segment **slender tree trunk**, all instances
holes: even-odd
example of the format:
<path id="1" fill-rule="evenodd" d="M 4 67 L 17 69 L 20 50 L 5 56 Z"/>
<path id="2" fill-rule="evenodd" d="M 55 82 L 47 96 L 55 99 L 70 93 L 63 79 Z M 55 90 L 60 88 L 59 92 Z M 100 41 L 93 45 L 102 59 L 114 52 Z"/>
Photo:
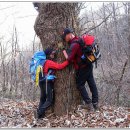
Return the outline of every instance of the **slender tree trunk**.
<path id="1" fill-rule="evenodd" d="M 129 30 L 128 43 L 128 54 L 129 64 L 129 68 L 130 66 L 130 1 L 128 4 L 128 22 Z"/>
<path id="2" fill-rule="evenodd" d="M 60 31 L 63 31 L 63 28 L 68 27 L 70 27 L 74 29 L 75 31 L 76 32 L 78 28 L 76 23 L 78 14 L 77 15 L 76 8 L 77 6 L 78 8 L 78 3 L 41 3 L 40 6 L 39 14 L 36 20 L 34 28 L 36 33 L 39 37 L 41 41 L 43 49 L 48 48 L 46 47 L 52 46 L 55 48 L 57 48 L 57 43 L 62 41 L 61 40 L 59 34 L 60 36 Z M 74 74 L 74 70 L 72 66 L 70 66 L 61 71 L 57 71 L 56 75 L 57 77 L 54 88 L 55 90 L 55 100 L 54 111 L 56 115 L 61 115 L 66 113 L 70 111 L 73 107 L 77 106 L 80 102 L 80 96 L 78 91 L 76 87 Z M 65 59 L 61 51 L 59 51 L 57 55 L 57 57 L 56 61 L 60 63 L 64 61 Z M 65 44 L 66 46 L 68 45 L 66 44 Z"/>

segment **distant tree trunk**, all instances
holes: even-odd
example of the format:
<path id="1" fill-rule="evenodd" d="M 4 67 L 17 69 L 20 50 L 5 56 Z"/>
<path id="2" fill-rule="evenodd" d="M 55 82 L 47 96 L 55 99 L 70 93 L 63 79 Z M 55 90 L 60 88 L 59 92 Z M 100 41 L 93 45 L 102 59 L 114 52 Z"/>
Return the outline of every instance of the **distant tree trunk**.
<path id="1" fill-rule="evenodd" d="M 110 34 L 109 34 L 108 23 L 107 23 L 107 20 L 104 22 L 104 29 L 107 36 L 107 41 L 109 41 L 110 40 Z M 106 59 L 108 58 L 108 60 L 106 60 L 108 65 L 109 64 L 112 67 L 113 66 L 112 55 L 111 53 L 109 53 L 109 55 L 107 55 Z M 106 7 L 105 4 L 103 3 L 103 19 L 105 19 L 107 16 L 106 16 Z M 112 50 L 112 43 L 110 41 L 109 44 L 104 45 L 107 46 L 108 49 L 108 52 L 110 52 Z M 108 53 L 107 53 L 108 54 Z"/>
<path id="2" fill-rule="evenodd" d="M 121 49 L 120 45 L 121 46 L 120 40 L 121 42 L 120 37 L 118 33 L 119 31 L 117 24 L 118 26 L 118 21 L 116 17 L 117 13 L 116 10 L 115 3 L 112 4 L 113 12 L 113 16 L 114 30 L 114 37 L 113 41 L 116 46 L 115 45 L 116 51 L 115 52 L 117 53 L 115 53 L 117 60 L 119 60 L 119 56 L 121 53 L 120 52 L 120 47 Z"/>
<path id="3" fill-rule="evenodd" d="M 129 30 L 128 43 L 128 55 L 129 63 L 128 61 L 129 65 L 130 68 L 130 1 L 128 4 L 128 22 Z"/>
<path id="4" fill-rule="evenodd" d="M 60 33 L 60 31 L 63 31 L 63 28 L 68 27 L 69 27 L 73 28 L 76 33 L 78 28 L 77 23 L 78 12 L 76 10 L 77 6 L 78 8 L 78 3 L 41 3 L 40 5 L 39 14 L 36 20 L 34 28 L 36 33 L 39 37 L 41 41 L 43 49 L 44 49 L 50 46 L 57 48 L 57 43 L 61 42 Z M 54 111 L 56 115 L 61 115 L 66 113 L 71 110 L 72 110 L 73 107 L 77 106 L 80 102 L 80 96 L 78 91 L 76 87 L 74 74 L 74 70 L 72 66 L 70 66 L 61 71 L 57 71 L 56 75 L 57 77 L 54 88 L 55 88 L 55 100 Z M 65 59 L 62 53 L 63 52 L 58 52 L 57 58 L 56 61 L 60 63 L 61 61 L 62 63 Z M 67 44 L 64 45 L 67 46 Z"/>

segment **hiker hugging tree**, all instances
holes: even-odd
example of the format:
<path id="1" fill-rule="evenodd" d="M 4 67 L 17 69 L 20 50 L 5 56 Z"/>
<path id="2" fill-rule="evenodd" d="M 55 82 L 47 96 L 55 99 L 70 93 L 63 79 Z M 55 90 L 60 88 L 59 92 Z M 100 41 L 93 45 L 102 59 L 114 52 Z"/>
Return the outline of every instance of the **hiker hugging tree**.
<path id="1" fill-rule="evenodd" d="M 52 48 L 48 48 L 43 51 L 39 51 L 35 52 L 31 62 L 30 68 L 30 72 L 32 75 L 32 79 L 34 76 L 34 80 L 36 84 L 36 86 L 39 86 L 40 88 L 40 101 L 37 109 L 34 113 L 35 118 L 40 119 L 45 117 L 45 113 L 48 108 L 54 104 L 55 94 L 54 90 L 55 76 L 55 72 L 56 70 L 60 70 L 64 68 L 68 65 L 69 62 L 67 60 L 64 62 L 60 64 L 59 64 L 55 62 L 54 61 L 56 55 L 56 51 Z"/>
<path id="2" fill-rule="evenodd" d="M 34 28 L 37 35 L 40 38 L 43 49 L 44 50 L 52 45 L 55 50 L 62 41 L 61 36 L 60 38 L 61 32 L 59 31 L 63 31 L 62 28 L 66 27 L 70 27 L 74 29 L 76 33 L 77 31 L 78 33 L 78 26 L 77 21 L 78 13 L 79 13 L 77 9 L 79 7 L 78 4 L 79 3 L 40 3 L 39 6 L 39 13 L 35 22 Z M 76 87 L 75 78 L 75 72 L 73 68 L 73 66 L 69 65 L 68 67 L 60 71 L 57 71 L 56 74 L 57 79 L 56 77 L 54 88 L 55 94 L 55 99 L 54 112 L 56 115 L 60 115 L 65 114 L 70 111 L 74 108 L 81 104 L 81 97 L 79 92 Z M 62 49 L 58 49 L 57 57 L 55 61 L 59 63 L 60 63 L 66 60 L 63 54 Z M 69 45 L 65 44 L 65 48 L 68 48 L 68 46 Z"/>

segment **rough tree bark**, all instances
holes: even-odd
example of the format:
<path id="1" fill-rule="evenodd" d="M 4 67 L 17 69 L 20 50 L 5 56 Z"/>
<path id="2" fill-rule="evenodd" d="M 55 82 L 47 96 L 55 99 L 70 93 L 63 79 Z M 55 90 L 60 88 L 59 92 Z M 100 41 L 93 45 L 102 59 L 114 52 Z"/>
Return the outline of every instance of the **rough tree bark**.
<path id="1" fill-rule="evenodd" d="M 74 29 L 75 32 L 77 32 L 78 28 L 77 20 L 78 12 L 76 9 L 78 8 L 78 3 L 40 3 L 40 7 L 38 16 L 35 22 L 34 28 L 36 33 L 39 37 L 41 41 L 43 49 L 44 49 L 50 46 L 57 48 L 57 43 L 61 42 L 60 35 L 60 31 L 64 32 L 63 31 L 62 29 L 66 27 L 70 27 Z M 57 115 L 61 115 L 66 113 L 70 111 L 73 107 L 77 106 L 80 102 L 80 95 L 76 87 L 74 74 L 74 70 L 72 66 L 68 66 L 68 67 L 61 71 L 58 71 L 56 74 L 57 78 L 55 84 L 55 98 L 54 113 Z M 59 63 L 64 61 L 65 59 L 61 51 L 59 51 L 57 55 L 57 57 L 56 61 L 59 62 Z M 65 46 L 67 47 L 66 43 Z"/>

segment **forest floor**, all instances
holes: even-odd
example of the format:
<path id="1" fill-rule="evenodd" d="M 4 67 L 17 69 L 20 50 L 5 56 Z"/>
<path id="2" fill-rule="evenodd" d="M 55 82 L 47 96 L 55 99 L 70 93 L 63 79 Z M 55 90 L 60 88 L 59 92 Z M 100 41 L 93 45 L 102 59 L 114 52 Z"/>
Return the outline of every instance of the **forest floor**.
<path id="1" fill-rule="evenodd" d="M 36 120 L 34 117 L 33 112 L 36 107 L 38 103 L 38 102 L 15 101 L 9 99 L 2 99 L 0 102 L 0 128 L 49 128 L 53 127 L 64 128 L 68 127 L 73 128 L 130 128 L 130 108 L 119 107 L 103 106 L 100 107 L 100 111 L 92 112 L 87 112 L 87 110 L 83 109 L 78 109 L 72 112 L 71 112 L 67 115 L 62 116 L 60 117 L 56 116 L 53 114 L 48 115 L 47 117 L 39 120 Z"/>

